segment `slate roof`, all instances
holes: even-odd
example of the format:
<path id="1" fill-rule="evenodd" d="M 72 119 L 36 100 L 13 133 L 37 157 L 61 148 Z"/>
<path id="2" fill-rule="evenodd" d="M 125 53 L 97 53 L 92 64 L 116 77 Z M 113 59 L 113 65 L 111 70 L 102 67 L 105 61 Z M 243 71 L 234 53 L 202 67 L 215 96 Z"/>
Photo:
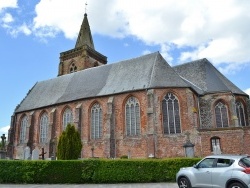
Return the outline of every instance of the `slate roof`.
<path id="1" fill-rule="evenodd" d="M 15 112 L 20 112 L 57 104 L 76 100 L 94 97 L 111 95 L 126 92 L 147 89 L 153 88 L 178 87 L 190 87 L 188 83 L 182 79 L 164 59 L 159 52 L 157 52 L 146 55 L 136 58 L 115 63 L 92 68 L 65 75 L 52 79 L 43 81 L 36 83 L 21 103 L 16 109 Z"/>
<path id="2" fill-rule="evenodd" d="M 234 94 L 247 95 L 230 81 L 213 66 L 208 60 L 204 58 L 199 60 L 188 63 L 187 63 L 173 67 L 174 70 L 183 78 L 189 82 L 192 87 L 197 93 L 202 95 L 210 93 L 227 92 L 231 92 Z"/>
<path id="3" fill-rule="evenodd" d="M 94 43 L 93 41 L 91 32 L 89 24 L 87 17 L 87 16 L 86 12 L 84 15 L 84 19 L 83 19 L 82 23 L 78 36 L 75 46 L 75 48 L 81 47 L 81 46 L 85 45 L 85 44 L 89 46 L 90 48 L 95 49 L 94 47 Z"/>
<path id="4" fill-rule="evenodd" d="M 204 95 L 210 93 L 227 92 L 231 92 L 235 94 L 247 95 L 224 76 L 206 59 L 203 59 L 172 67 L 164 59 L 158 51 L 154 53 L 116 63 L 101 66 L 87 69 L 73 73 L 64 75 L 53 79 L 43 81 L 36 83 L 21 103 L 16 109 L 15 112 L 20 112 L 72 101 L 76 100 L 110 95 L 127 92 L 155 88 L 178 88 L 182 87 L 187 88 L 191 88 L 200 95 Z"/>

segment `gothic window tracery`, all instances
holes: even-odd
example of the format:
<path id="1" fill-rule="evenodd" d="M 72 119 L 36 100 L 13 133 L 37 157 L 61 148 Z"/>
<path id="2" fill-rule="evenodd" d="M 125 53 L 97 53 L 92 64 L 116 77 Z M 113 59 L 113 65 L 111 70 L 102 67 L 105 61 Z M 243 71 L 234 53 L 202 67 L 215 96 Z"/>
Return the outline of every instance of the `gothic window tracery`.
<path id="1" fill-rule="evenodd" d="M 76 67 L 75 63 L 72 63 L 70 66 L 70 73 L 76 72 L 77 70 L 77 65 Z"/>
<path id="2" fill-rule="evenodd" d="M 28 117 L 26 116 L 22 118 L 21 122 L 20 137 L 20 143 L 24 143 L 26 138 L 26 132 L 28 124 Z"/>
<path id="3" fill-rule="evenodd" d="M 236 104 L 236 112 L 238 120 L 239 127 L 240 126 L 246 126 L 245 114 L 243 104 L 241 102 L 237 101 Z"/>
<path id="4" fill-rule="evenodd" d="M 126 123 L 126 135 L 128 136 L 132 136 L 139 135 L 140 133 L 140 107 L 138 99 L 134 98 L 136 97 L 131 97 L 127 100 L 126 105 L 125 111 Z"/>
<path id="5" fill-rule="evenodd" d="M 94 104 L 91 110 L 91 138 L 93 139 L 97 139 L 101 138 L 102 134 L 102 111 L 101 106 L 97 103 L 95 104 Z"/>
<path id="6" fill-rule="evenodd" d="M 179 107 L 179 103 L 178 99 L 175 95 L 171 93 L 167 93 L 163 100 L 162 99 L 162 104 L 163 122 L 163 126 L 164 134 L 172 134 L 181 133 L 180 116 Z"/>
<path id="7" fill-rule="evenodd" d="M 98 62 L 97 61 L 94 63 L 94 67 L 97 67 L 98 66 Z"/>
<path id="8" fill-rule="evenodd" d="M 63 130 L 65 130 L 67 126 L 67 124 L 71 123 L 69 124 L 73 123 L 73 115 L 71 109 L 67 108 L 64 112 L 63 117 Z"/>
<path id="9" fill-rule="evenodd" d="M 220 101 L 220 102 L 217 103 L 215 107 L 215 112 L 216 124 L 217 128 L 229 127 L 228 126 L 228 112 L 227 107 L 224 103 Z"/>
<path id="10" fill-rule="evenodd" d="M 41 118 L 40 121 L 40 143 L 45 143 L 47 139 L 48 133 L 48 115 L 44 113 Z"/>

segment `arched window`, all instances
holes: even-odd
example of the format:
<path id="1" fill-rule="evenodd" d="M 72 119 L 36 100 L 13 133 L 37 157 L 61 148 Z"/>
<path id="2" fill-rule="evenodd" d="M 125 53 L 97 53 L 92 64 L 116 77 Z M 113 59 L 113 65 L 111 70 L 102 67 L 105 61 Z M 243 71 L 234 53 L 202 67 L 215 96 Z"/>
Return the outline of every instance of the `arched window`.
<path id="1" fill-rule="evenodd" d="M 63 117 L 63 130 L 65 130 L 67 126 L 67 124 L 72 123 L 73 123 L 73 115 L 71 109 L 67 108 L 64 112 Z"/>
<path id="2" fill-rule="evenodd" d="M 215 107 L 216 126 L 219 128 L 225 127 L 228 127 L 228 117 L 227 108 L 225 104 L 221 102 L 218 102 L 216 106 Z"/>
<path id="3" fill-rule="evenodd" d="M 40 143 L 45 143 L 47 141 L 48 131 L 48 125 L 49 121 L 48 123 L 48 118 L 47 114 L 44 113 L 41 118 L 40 121 Z"/>
<path id="4" fill-rule="evenodd" d="M 70 73 L 76 72 L 77 71 L 77 67 L 73 62 L 70 66 Z"/>
<path id="5" fill-rule="evenodd" d="M 210 140 L 211 147 L 211 151 L 215 154 L 221 154 L 221 151 L 220 138 L 216 136 L 214 138 L 213 136 Z"/>
<path id="6" fill-rule="evenodd" d="M 239 126 L 246 126 L 245 116 L 243 104 L 240 102 L 236 102 L 236 110 L 238 121 Z"/>
<path id="7" fill-rule="evenodd" d="M 20 138 L 20 143 L 24 143 L 26 138 L 26 132 L 28 124 L 28 117 L 26 116 L 22 118 L 21 123 Z"/>
<path id="8" fill-rule="evenodd" d="M 93 139 L 97 139 L 101 138 L 102 132 L 102 110 L 99 104 L 97 103 L 95 104 L 94 104 L 91 110 L 91 138 Z"/>
<path id="9" fill-rule="evenodd" d="M 127 100 L 126 105 L 125 111 L 126 121 L 126 135 L 128 136 L 132 136 L 139 135 L 140 133 L 140 108 L 138 99 L 134 98 L 136 97 L 131 97 Z"/>
<path id="10" fill-rule="evenodd" d="M 94 63 L 94 67 L 97 67 L 98 66 L 98 62 L 97 61 Z"/>
<path id="11" fill-rule="evenodd" d="M 163 123 L 164 134 L 172 134 L 181 133 L 180 119 L 179 104 L 177 97 L 173 94 L 171 93 L 167 93 L 162 102 Z"/>

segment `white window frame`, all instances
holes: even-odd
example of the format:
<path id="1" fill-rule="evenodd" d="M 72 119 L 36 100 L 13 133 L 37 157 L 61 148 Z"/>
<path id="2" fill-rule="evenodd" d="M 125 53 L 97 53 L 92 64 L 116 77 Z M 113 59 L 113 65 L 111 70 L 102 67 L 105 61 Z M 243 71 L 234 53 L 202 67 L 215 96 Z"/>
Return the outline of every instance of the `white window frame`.
<path id="1" fill-rule="evenodd" d="M 229 125 L 228 110 L 227 105 L 220 101 L 216 104 L 214 111 L 215 109 L 215 115 L 216 127 L 219 128 L 228 127 Z M 220 116 L 218 120 L 217 118 L 216 109 L 219 109 L 219 113 L 218 115 Z M 224 119 L 224 115 L 226 115 L 226 120 L 228 121 L 224 122 L 223 119 Z M 226 113 L 224 114 L 222 110 L 224 108 L 226 109 Z M 221 123 L 221 127 L 220 124 L 218 127 L 218 123 Z M 220 122 L 216 121 L 219 120 L 220 120 Z"/>
<path id="2" fill-rule="evenodd" d="M 164 134 L 177 134 L 182 132 L 181 129 L 180 109 L 180 105 L 177 96 L 172 93 L 167 93 L 162 101 L 162 105 L 163 123 L 163 130 Z M 171 119 L 174 122 L 170 122 Z M 166 108 L 164 111 L 164 107 Z M 170 105 L 171 103 L 172 107 Z"/>
<path id="3" fill-rule="evenodd" d="M 101 104 L 96 103 L 92 106 L 91 111 L 91 139 L 100 139 L 102 135 L 102 109 L 100 105 Z"/>
<path id="4" fill-rule="evenodd" d="M 20 143 L 24 143 L 26 139 L 26 136 L 28 124 L 28 117 L 26 116 L 24 117 L 23 117 L 21 121 L 20 132 Z"/>
<path id="5" fill-rule="evenodd" d="M 134 97 L 129 97 L 126 103 L 125 108 L 125 117 L 126 125 L 126 136 L 136 136 L 140 135 L 141 130 L 140 115 L 140 105 L 138 99 Z"/>
<path id="6" fill-rule="evenodd" d="M 40 122 L 40 143 L 46 143 L 48 135 L 48 125 L 49 127 L 48 123 L 49 125 L 48 116 L 45 112 L 41 117 Z"/>
<path id="7" fill-rule="evenodd" d="M 242 103 L 238 101 L 236 103 L 236 110 L 238 121 L 239 126 L 246 126 L 246 121 L 244 107 Z M 241 109 L 242 110 L 243 118 L 241 115 Z"/>
<path id="8" fill-rule="evenodd" d="M 63 129 L 64 131 L 69 123 L 72 124 L 73 122 L 73 114 L 71 109 L 69 108 L 68 108 L 64 111 L 63 118 Z"/>

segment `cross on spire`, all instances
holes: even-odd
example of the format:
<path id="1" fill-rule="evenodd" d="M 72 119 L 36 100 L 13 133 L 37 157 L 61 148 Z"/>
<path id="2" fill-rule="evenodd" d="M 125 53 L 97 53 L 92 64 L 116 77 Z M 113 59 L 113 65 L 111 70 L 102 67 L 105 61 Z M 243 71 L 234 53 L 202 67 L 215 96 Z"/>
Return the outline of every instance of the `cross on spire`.
<path id="1" fill-rule="evenodd" d="M 88 5 L 86 0 L 85 7 L 85 15 L 87 12 L 87 5 Z"/>

